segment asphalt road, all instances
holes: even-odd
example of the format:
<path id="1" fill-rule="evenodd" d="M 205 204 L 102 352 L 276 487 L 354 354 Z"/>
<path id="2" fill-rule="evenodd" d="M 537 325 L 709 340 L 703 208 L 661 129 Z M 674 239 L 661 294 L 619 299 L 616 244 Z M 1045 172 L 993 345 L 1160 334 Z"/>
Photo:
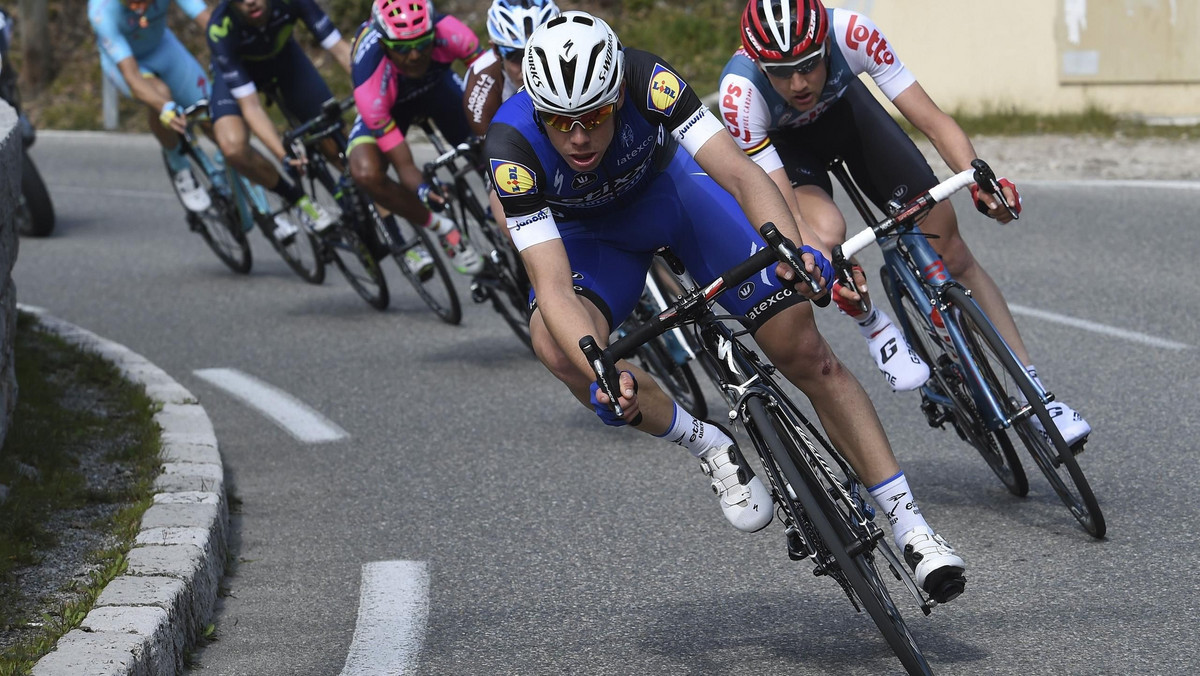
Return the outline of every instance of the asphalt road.
<path id="1" fill-rule="evenodd" d="M 15 275 L 19 299 L 143 353 L 200 397 L 215 424 L 235 509 L 232 574 L 216 620 L 218 641 L 196 654 L 195 672 L 218 674 L 339 674 L 355 633 L 363 565 L 383 561 L 423 562 L 428 575 L 428 616 L 406 673 L 435 674 L 827 674 L 896 674 L 898 664 L 867 617 L 855 614 L 835 585 L 787 559 L 778 527 L 747 536 L 727 526 L 696 464 L 681 450 L 634 433 L 604 427 L 531 358 L 488 307 L 469 305 L 462 327 L 440 324 L 395 274 L 392 308 L 383 314 L 368 308 L 334 272 L 321 288 L 304 284 L 254 235 L 255 268 L 247 278 L 229 273 L 186 226 L 150 137 L 42 133 L 32 153 L 53 194 L 59 220 L 54 238 L 22 241 Z M 969 564 L 967 593 L 925 619 L 900 593 L 895 594 L 937 674 L 1190 674 L 1200 657 L 1194 637 L 1200 614 L 1196 527 L 1200 493 L 1190 483 L 1197 467 L 1200 287 L 1196 218 L 1200 190 L 1022 183 L 1027 215 L 1015 226 L 999 227 L 958 203 L 971 246 L 1015 305 L 1052 315 L 1020 314 L 1017 320 L 1049 387 L 1087 416 L 1095 430 L 1081 461 L 1108 518 L 1108 539 L 1096 542 L 1080 529 L 1027 459 L 1032 490 L 1026 499 L 1012 498 L 954 433 L 927 428 L 915 396 L 888 392 L 850 323 L 829 310 L 820 319 L 827 337 L 868 388 L 928 519 L 961 551 Z M 348 440 L 304 444 L 193 372 L 209 368 L 235 368 L 290 393 L 349 432 Z M 1139 340 L 1138 335 L 1181 343 L 1182 350 Z M 1058 315 L 1093 323 L 1084 327 L 1050 320 Z"/>

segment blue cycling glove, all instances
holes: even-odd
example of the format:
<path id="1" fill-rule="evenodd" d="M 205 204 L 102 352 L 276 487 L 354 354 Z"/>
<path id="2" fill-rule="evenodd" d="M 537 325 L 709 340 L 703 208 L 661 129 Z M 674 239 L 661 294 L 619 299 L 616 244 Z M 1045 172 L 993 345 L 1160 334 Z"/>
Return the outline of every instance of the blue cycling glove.
<path id="1" fill-rule="evenodd" d="M 610 404 L 601 404 L 597 399 L 597 394 L 600 389 L 599 383 L 594 381 L 590 386 L 590 402 L 595 412 L 598 416 L 606 425 L 618 427 L 629 424 L 623 418 L 618 417 Z M 636 394 L 638 390 L 638 384 L 631 371 L 623 371 L 622 373 L 629 373 L 633 382 L 634 393 Z M 640 412 L 634 421 L 635 425 L 640 423 L 642 417 Z M 620 372 L 617 377 L 619 388 L 620 377 Z"/>
<path id="2" fill-rule="evenodd" d="M 433 212 L 441 212 L 445 207 L 445 203 L 431 200 L 429 200 L 431 193 L 436 194 L 434 187 L 427 183 L 421 183 L 417 190 L 417 195 L 422 204 L 428 209 Z"/>
<path id="3" fill-rule="evenodd" d="M 801 253 L 810 253 L 813 257 L 819 273 L 825 280 L 825 288 L 827 289 L 831 286 L 835 279 L 833 267 L 829 260 L 828 261 L 822 252 L 807 245 L 801 246 Z"/>

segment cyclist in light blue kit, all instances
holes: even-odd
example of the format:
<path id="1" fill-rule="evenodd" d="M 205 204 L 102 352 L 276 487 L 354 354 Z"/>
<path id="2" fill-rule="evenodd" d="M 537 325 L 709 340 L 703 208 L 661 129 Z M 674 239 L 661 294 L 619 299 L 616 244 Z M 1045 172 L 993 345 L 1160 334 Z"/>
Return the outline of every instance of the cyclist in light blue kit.
<path id="1" fill-rule="evenodd" d="M 725 517 L 738 529 L 751 532 L 764 528 L 772 518 L 771 496 L 726 432 L 711 422 L 697 420 L 666 395 L 649 375 L 626 362 L 619 362 L 622 418 L 615 415 L 577 344 L 587 334 L 603 340 L 632 311 L 640 296 L 655 250 L 668 245 L 702 285 L 766 245 L 752 224 L 772 222 L 797 245 L 814 239 L 806 224 L 797 221 L 771 178 L 746 156 L 692 89 L 660 56 L 623 46 L 604 21 L 584 12 L 568 11 L 537 29 L 528 40 L 522 64 L 525 87 L 500 106 L 486 135 L 485 152 L 508 227 L 531 279 L 536 307 L 530 324 L 534 349 L 541 362 L 608 425 L 627 425 L 681 445 L 698 457 L 717 494 Z M 795 279 L 795 270 L 781 264 L 719 299 L 725 309 L 743 316 L 757 343 L 784 376 L 807 395 L 831 440 L 843 451 L 888 517 L 899 548 L 908 550 L 917 581 L 939 603 L 957 597 L 965 587 L 963 560 L 926 522 L 897 463 L 872 404 L 853 374 L 842 365 L 816 327 L 810 304 L 780 281 Z M 802 245 L 805 270 L 824 287 L 833 277 L 831 266 L 818 250 Z"/>
<path id="2" fill-rule="evenodd" d="M 166 25 L 167 11 L 172 0 L 88 0 L 88 18 L 97 37 L 102 70 L 105 76 L 123 95 L 137 99 L 147 105 L 150 130 L 161 145 L 177 192 L 186 209 L 202 212 L 211 205 L 210 198 L 193 176 L 186 158 L 180 150 L 179 134 L 186 130 L 186 122 L 180 110 L 208 97 L 210 83 L 204 70 Z M 211 13 L 203 0 L 174 0 L 187 16 L 204 29 Z"/>

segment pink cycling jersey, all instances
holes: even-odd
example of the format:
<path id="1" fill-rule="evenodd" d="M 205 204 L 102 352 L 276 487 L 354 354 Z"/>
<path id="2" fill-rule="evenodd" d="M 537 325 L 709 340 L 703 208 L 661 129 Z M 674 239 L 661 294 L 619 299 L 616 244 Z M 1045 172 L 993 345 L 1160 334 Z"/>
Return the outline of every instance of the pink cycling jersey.
<path id="1" fill-rule="evenodd" d="M 386 152 L 404 142 L 404 136 L 392 117 L 393 106 L 415 98 L 434 86 L 443 73 L 456 61 L 461 60 L 468 66 L 483 53 L 480 43 L 473 31 L 455 17 L 444 15 L 435 20 L 435 42 L 428 71 L 418 78 L 406 78 L 388 57 L 376 31 L 364 24 L 355 41 L 352 71 L 355 101 L 360 117 L 375 138 L 381 151 Z"/>

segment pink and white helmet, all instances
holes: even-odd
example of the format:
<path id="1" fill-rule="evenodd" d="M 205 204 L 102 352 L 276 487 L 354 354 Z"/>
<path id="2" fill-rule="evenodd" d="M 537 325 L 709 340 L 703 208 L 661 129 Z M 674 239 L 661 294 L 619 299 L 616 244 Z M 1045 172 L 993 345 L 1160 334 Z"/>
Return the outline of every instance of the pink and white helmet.
<path id="1" fill-rule="evenodd" d="M 389 40 L 409 40 L 424 36 L 434 30 L 433 14 L 434 12 L 432 4 L 429 0 L 372 0 L 372 26 Z"/>

